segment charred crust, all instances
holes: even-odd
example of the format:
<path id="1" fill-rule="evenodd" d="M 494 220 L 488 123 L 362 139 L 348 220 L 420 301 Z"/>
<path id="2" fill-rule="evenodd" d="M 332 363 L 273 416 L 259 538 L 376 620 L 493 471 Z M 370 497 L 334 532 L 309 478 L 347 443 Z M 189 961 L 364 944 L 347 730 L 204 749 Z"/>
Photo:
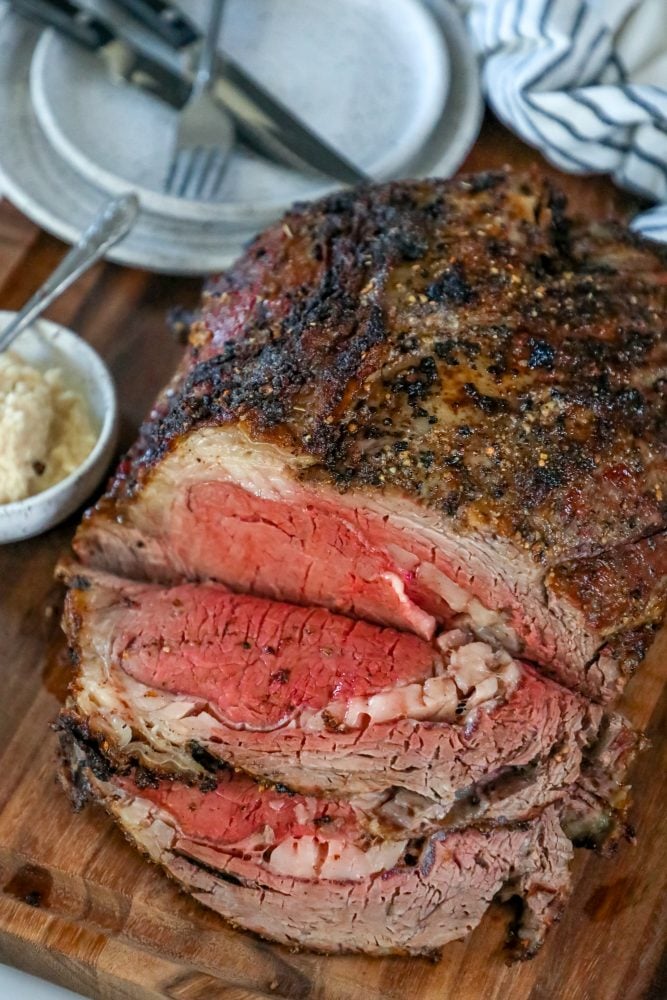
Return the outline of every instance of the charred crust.
<path id="1" fill-rule="evenodd" d="M 474 297 L 474 290 L 466 279 L 464 269 L 461 263 L 457 261 L 442 272 L 436 279 L 427 286 L 425 294 L 429 300 L 442 304 L 463 305 L 470 303 Z"/>
<path id="2" fill-rule="evenodd" d="M 218 785 L 220 774 L 231 771 L 232 767 L 228 762 L 215 756 L 194 740 L 187 745 L 187 752 L 192 760 L 191 770 L 182 764 L 159 763 L 111 743 L 107 737 L 95 731 L 87 720 L 78 715 L 75 709 L 62 710 L 52 727 L 65 742 L 75 746 L 88 761 L 90 769 L 100 780 L 106 780 L 114 775 L 132 773 L 138 776 L 137 782 L 142 787 L 155 787 L 161 781 L 181 781 L 204 792 L 214 790 Z M 282 794 L 293 796 L 297 793 L 285 784 L 263 780 L 253 772 L 247 772 L 248 776 L 264 786 Z M 242 768 L 236 767 L 237 771 L 245 773 Z"/>
<path id="3" fill-rule="evenodd" d="M 476 386 L 472 383 L 465 383 L 463 389 L 466 395 L 473 405 L 478 408 L 484 413 L 488 415 L 493 415 L 507 410 L 507 404 L 505 400 L 497 397 L 490 396 L 480 393 Z"/>
<path id="4" fill-rule="evenodd" d="M 207 771 L 214 775 L 222 771 L 229 770 L 229 764 L 212 754 L 204 747 L 195 741 L 191 741 L 188 745 L 188 751 L 195 762 Z"/>
<path id="5" fill-rule="evenodd" d="M 61 713 L 53 728 L 58 732 L 63 759 L 73 759 L 72 750 L 76 746 L 85 760 L 85 764 L 96 778 L 103 781 L 108 780 L 117 770 L 109 759 L 104 755 L 96 738 L 92 736 L 86 723 L 66 713 Z M 80 787 L 78 769 L 72 768 L 72 788 Z"/>
<path id="6" fill-rule="evenodd" d="M 304 460 L 302 476 L 329 482 L 340 490 L 397 491 L 465 530 L 489 530 L 547 569 L 554 567 L 590 619 L 599 619 L 610 651 L 617 631 L 629 671 L 642 659 L 650 629 L 664 614 L 664 588 L 639 581 L 613 606 L 618 627 L 601 619 L 610 588 L 586 586 L 583 562 L 667 528 L 667 419 L 666 366 L 667 253 L 614 223 L 587 223 L 568 215 L 565 198 L 540 176 L 496 171 L 445 181 L 399 182 L 338 193 L 312 205 L 296 206 L 283 220 L 256 238 L 236 265 L 209 285 L 180 370 L 162 395 L 94 517 L 123 518 L 124 506 L 151 476 L 159 460 L 199 428 L 239 425 L 251 440 L 275 442 Z"/>
<path id="7" fill-rule="evenodd" d="M 135 755 L 128 754 L 123 750 L 114 746 L 106 739 L 92 730 L 86 721 L 77 716 L 74 711 L 63 711 L 52 727 L 59 733 L 59 738 L 66 755 L 72 756 L 72 748 L 76 748 L 78 757 L 84 761 L 86 766 L 98 780 L 107 781 L 117 775 L 133 774 L 137 786 L 141 788 L 156 788 L 161 781 L 172 781 L 179 780 L 190 786 L 195 786 L 204 791 L 213 791 L 217 786 L 217 780 L 213 774 L 202 775 L 195 772 L 180 771 L 176 772 L 171 768 L 146 764 Z M 219 761 L 218 771 L 226 769 L 227 765 Z"/>
<path id="8" fill-rule="evenodd" d="M 528 359 L 528 367 L 532 369 L 540 368 L 551 369 L 554 367 L 554 362 L 556 354 L 556 350 L 554 346 L 540 339 L 533 339 L 531 342 L 531 350 Z"/>
<path id="9" fill-rule="evenodd" d="M 357 485 L 372 489 L 401 488 L 450 518 L 490 522 L 541 561 L 550 551 L 552 564 L 567 549 L 566 534 L 580 504 L 607 496 L 606 512 L 591 550 L 664 525 L 666 509 L 659 487 L 667 463 L 665 394 L 657 374 L 665 364 L 664 317 L 667 301 L 666 254 L 613 223 L 586 225 L 567 216 L 565 198 L 539 178 L 494 171 L 450 181 L 399 182 L 335 195 L 309 206 L 297 206 L 283 221 L 257 238 L 239 263 L 209 287 L 201 320 L 208 332 L 202 343 L 195 334 L 180 371 L 143 428 L 140 440 L 120 469 L 111 494 L 122 503 L 182 436 L 199 427 L 240 422 L 252 437 L 274 440 L 305 455 L 342 490 Z M 460 466 L 445 464 L 456 438 L 464 446 Z M 614 476 L 630 482 L 622 507 L 615 497 Z M 457 419 L 438 420 L 443 404 Z M 230 328 L 222 341 L 215 339 L 219 324 Z M 427 468 L 419 460 L 425 451 L 435 456 Z M 459 426 L 470 432 L 461 442 Z"/>
<path id="10" fill-rule="evenodd" d="M 624 676 L 629 677 L 633 675 L 645 657 L 651 645 L 660 626 L 660 622 L 645 625 L 639 628 L 626 631 L 612 637 L 599 653 L 597 657 L 606 656 L 619 665 Z M 661 613 L 664 614 L 664 605 Z"/>
<path id="11" fill-rule="evenodd" d="M 135 768 L 133 777 L 136 785 L 139 789 L 155 789 L 159 787 L 159 779 L 156 774 L 144 767 L 140 766 Z"/>
<path id="12" fill-rule="evenodd" d="M 499 186 L 505 182 L 507 176 L 505 171 L 485 171 L 473 175 L 468 178 L 464 182 L 472 193 L 476 193 L 488 191 Z"/>
<path id="13" fill-rule="evenodd" d="M 73 710 L 62 710 L 58 716 L 52 727 L 56 733 L 64 734 L 77 743 L 83 746 L 92 745 L 96 750 L 98 747 L 98 740 L 93 736 L 88 721 L 81 717 Z"/>
<path id="14" fill-rule="evenodd" d="M 618 659 L 627 675 L 632 673 L 647 651 L 663 619 L 667 602 L 667 533 L 661 532 L 655 535 L 586 559 L 580 559 L 556 568 L 549 574 L 549 586 L 558 597 L 566 597 L 573 605 L 584 608 L 589 624 L 607 638 L 606 648 L 598 655 L 609 655 Z M 627 581 L 624 588 L 618 586 L 618 580 Z"/>

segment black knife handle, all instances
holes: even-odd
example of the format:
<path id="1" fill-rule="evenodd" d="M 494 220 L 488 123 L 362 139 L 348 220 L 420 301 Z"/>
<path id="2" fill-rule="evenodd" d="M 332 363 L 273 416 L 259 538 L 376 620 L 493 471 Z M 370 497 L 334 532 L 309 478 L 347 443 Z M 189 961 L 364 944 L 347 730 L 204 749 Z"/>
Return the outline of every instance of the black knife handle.
<path id="1" fill-rule="evenodd" d="M 16 12 L 42 25 L 50 26 L 91 50 L 98 50 L 114 38 L 113 34 L 104 24 L 89 13 L 68 0 L 10 0 L 10 7 Z"/>
<path id="2" fill-rule="evenodd" d="M 124 9 L 164 41 L 172 48 L 180 49 L 191 44 L 200 37 L 200 33 L 196 27 L 183 13 L 179 8 L 165 0 L 116 0 L 117 5 Z"/>

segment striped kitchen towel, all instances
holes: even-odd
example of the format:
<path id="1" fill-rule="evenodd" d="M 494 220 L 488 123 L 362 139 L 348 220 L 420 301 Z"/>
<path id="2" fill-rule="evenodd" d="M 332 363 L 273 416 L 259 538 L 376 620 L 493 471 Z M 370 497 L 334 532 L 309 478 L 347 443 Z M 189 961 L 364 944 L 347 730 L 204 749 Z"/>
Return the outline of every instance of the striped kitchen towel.
<path id="1" fill-rule="evenodd" d="M 458 0 L 474 43 L 483 60 L 483 79 L 487 100 L 499 118 L 526 141 L 539 148 L 550 161 L 567 172 L 609 172 L 619 185 L 650 198 L 658 204 L 633 220 L 633 227 L 648 237 L 667 242 L 667 0 Z"/>

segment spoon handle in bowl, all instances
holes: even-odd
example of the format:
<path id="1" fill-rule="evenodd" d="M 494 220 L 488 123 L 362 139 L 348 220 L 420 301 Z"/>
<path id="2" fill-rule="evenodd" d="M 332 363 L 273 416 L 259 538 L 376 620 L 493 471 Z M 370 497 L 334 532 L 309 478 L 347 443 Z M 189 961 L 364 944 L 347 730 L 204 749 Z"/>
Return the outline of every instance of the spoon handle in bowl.
<path id="1" fill-rule="evenodd" d="M 128 232 L 135 220 L 139 209 L 138 197 L 131 193 L 112 199 L 107 202 L 78 241 L 37 291 L 0 334 L 0 352 L 6 350 L 16 337 L 27 327 L 63 292 L 110 248 Z"/>

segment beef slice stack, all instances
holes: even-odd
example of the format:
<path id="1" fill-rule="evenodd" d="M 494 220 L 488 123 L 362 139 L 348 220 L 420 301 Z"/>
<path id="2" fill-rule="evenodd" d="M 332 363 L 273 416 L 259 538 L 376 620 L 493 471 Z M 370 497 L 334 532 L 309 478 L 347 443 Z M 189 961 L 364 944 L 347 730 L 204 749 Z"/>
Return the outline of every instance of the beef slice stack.
<path id="1" fill-rule="evenodd" d="M 518 896 L 524 907 L 515 942 L 519 955 L 532 955 L 567 898 L 573 841 L 602 845 L 623 833 L 627 767 L 640 741 L 613 706 L 663 622 L 667 589 L 665 386 L 667 270 L 665 254 L 615 224 L 591 224 L 566 216 L 563 197 L 535 177 L 498 172 L 457 179 L 369 186 L 297 208 L 254 241 L 233 269 L 208 284 L 180 368 L 159 398 L 101 501 L 87 514 L 60 572 L 68 587 L 64 623 L 76 669 L 60 726 L 67 773 L 76 801 L 99 800 L 139 848 L 197 898 L 235 924 L 286 944 L 330 951 L 430 953 L 476 926 L 492 899 Z"/>

